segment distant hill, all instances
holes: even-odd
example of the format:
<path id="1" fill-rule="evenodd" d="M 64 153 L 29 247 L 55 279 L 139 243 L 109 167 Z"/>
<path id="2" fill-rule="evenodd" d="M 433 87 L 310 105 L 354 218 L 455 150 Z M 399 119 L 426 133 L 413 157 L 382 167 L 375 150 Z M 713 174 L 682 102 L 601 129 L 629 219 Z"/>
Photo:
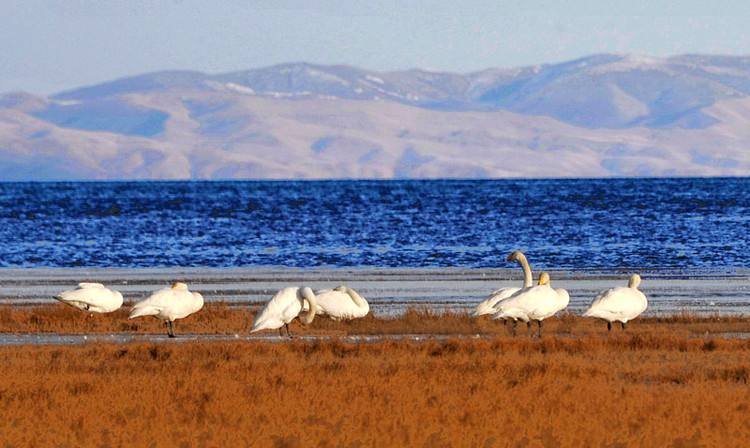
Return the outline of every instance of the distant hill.
<path id="1" fill-rule="evenodd" d="M 750 163 L 750 57 L 687 55 L 664 58 L 603 54 L 562 63 L 510 69 L 491 69 L 465 74 L 419 71 L 375 72 L 347 66 L 325 66 L 297 63 L 216 75 L 187 71 L 171 71 L 146 74 L 67 91 L 46 98 L 22 92 L 0 95 L 0 180 L 28 179 L 319 178 L 466 177 L 523 177 L 748 175 Z"/>

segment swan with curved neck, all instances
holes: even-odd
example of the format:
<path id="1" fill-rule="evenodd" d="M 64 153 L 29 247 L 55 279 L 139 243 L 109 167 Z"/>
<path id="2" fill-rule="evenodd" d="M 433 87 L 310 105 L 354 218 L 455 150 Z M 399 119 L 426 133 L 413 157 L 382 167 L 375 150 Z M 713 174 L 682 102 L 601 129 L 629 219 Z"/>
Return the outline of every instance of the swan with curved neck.
<path id="1" fill-rule="evenodd" d="M 512 287 L 506 287 L 493 291 L 488 298 L 478 304 L 475 309 L 472 315 L 476 317 L 482 315 L 493 314 L 498 311 L 498 304 L 521 290 L 522 288 Z M 530 288 L 533 283 L 532 273 L 531 268 L 525 255 L 519 249 L 511 253 L 505 260 L 511 262 L 515 261 L 522 267 L 524 280 L 523 284 L 523 288 Z"/>
<path id="2" fill-rule="evenodd" d="M 279 329 L 280 335 L 283 335 L 282 328 L 285 328 L 287 335 L 291 338 L 292 336 L 288 325 L 296 318 L 304 325 L 310 325 L 313 321 L 317 313 L 318 309 L 317 301 L 315 295 L 309 287 L 287 287 L 277 292 L 257 315 L 254 321 L 251 333 L 266 329 Z M 307 302 L 307 311 L 305 311 L 305 302 Z"/>
<path id="3" fill-rule="evenodd" d="M 624 331 L 628 321 L 636 318 L 648 308 L 648 298 L 638 288 L 641 282 L 641 277 L 637 274 L 632 274 L 629 279 L 627 287 L 618 287 L 602 291 L 593 301 L 589 308 L 582 316 L 602 319 L 607 322 L 608 331 L 612 330 L 612 322 L 620 322 Z"/>
<path id="4" fill-rule="evenodd" d="M 321 290 L 316 292 L 316 297 L 319 314 L 327 316 L 333 320 L 348 320 L 365 317 L 369 312 L 369 302 L 356 291 L 349 287 L 343 285 L 332 289 Z"/>
<path id="5" fill-rule="evenodd" d="M 533 283 L 533 278 L 531 268 L 526 257 L 520 250 L 516 250 L 507 257 L 507 261 L 516 261 L 522 267 L 524 278 L 524 288 L 532 287 Z"/>
<path id="6" fill-rule="evenodd" d="M 513 335 L 518 320 L 526 322 L 530 330 L 530 323 L 534 321 L 538 322 L 538 337 L 542 335 L 543 320 L 566 308 L 569 302 L 569 295 L 567 291 L 561 288 L 553 289 L 550 283 L 550 275 L 546 272 L 542 272 L 539 277 L 538 284 L 529 288 L 525 288 L 520 291 L 498 305 L 499 311 L 495 314 L 494 319 L 513 319 Z"/>

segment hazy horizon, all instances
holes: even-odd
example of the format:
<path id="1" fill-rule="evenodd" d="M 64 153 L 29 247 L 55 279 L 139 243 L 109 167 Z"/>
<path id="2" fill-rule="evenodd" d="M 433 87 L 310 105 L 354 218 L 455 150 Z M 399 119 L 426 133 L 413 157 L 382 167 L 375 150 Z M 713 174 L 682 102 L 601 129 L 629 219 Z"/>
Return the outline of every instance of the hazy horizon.
<path id="1" fill-rule="evenodd" d="M 194 70 L 209 73 L 221 73 L 299 61 L 325 65 L 344 64 L 382 72 L 412 68 L 465 73 L 492 67 L 515 67 L 570 60 L 598 53 L 639 54 L 660 57 L 682 54 L 745 54 L 750 46 L 750 36 L 745 31 L 750 5 L 737 1 L 715 6 L 692 0 L 679 5 L 654 5 L 644 0 L 619 4 L 579 0 L 563 5 L 546 2 L 507 2 L 503 4 L 481 0 L 461 4 L 422 2 L 379 2 L 377 6 L 361 1 L 272 2 L 264 0 L 251 5 L 233 1 L 209 5 L 195 1 L 100 3 L 84 0 L 61 2 L 37 0 L 17 4 L 0 19 L 0 61 L 6 69 L 0 76 L 0 92 L 16 91 L 49 94 L 113 79 L 162 70 Z"/>

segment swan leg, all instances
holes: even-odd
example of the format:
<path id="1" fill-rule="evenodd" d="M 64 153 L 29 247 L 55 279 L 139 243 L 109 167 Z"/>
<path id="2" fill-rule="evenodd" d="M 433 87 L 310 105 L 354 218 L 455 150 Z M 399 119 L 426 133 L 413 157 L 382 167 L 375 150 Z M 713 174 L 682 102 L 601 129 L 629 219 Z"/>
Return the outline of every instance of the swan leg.
<path id="1" fill-rule="evenodd" d="M 527 321 L 529 322 L 526 322 L 527 328 L 527 336 L 530 336 L 532 329 L 532 325 L 531 321 Z"/>
<path id="2" fill-rule="evenodd" d="M 174 338 L 175 336 L 173 326 L 173 322 L 171 321 L 167 321 L 168 331 L 168 337 L 170 338 Z"/>
<path id="3" fill-rule="evenodd" d="M 287 336 L 291 339 L 294 337 L 292 335 L 289 328 L 289 323 L 285 324 L 286 332 L 287 332 Z"/>
<path id="4" fill-rule="evenodd" d="M 626 328 L 626 324 L 625 322 L 621 322 L 622 330 L 624 331 Z"/>
<path id="5" fill-rule="evenodd" d="M 284 336 L 284 327 L 279 327 L 279 336 L 282 337 Z"/>
<path id="6" fill-rule="evenodd" d="M 540 339 L 542 336 L 543 322 L 540 320 L 537 321 L 538 325 L 538 334 L 537 334 Z"/>
<path id="7" fill-rule="evenodd" d="M 607 324 L 608 332 L 610 332 L 612 328 L 611 322 L 608 321 Z"/>
<path id="8" fill-rule="evenodd" d="M 512 336 L 516 336 L 517 320 L 514 319 L 512 324 L 511 331 Z"/>

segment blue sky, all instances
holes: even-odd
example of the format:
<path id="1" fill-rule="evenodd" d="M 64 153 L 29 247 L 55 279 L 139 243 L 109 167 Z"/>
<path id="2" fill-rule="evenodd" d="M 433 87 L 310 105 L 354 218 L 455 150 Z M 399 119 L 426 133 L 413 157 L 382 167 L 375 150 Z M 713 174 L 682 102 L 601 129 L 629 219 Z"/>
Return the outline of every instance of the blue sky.
<path id="1" fill-rule="evenodd" d="M 600 52 L 636 53 L 659 56 L 684 53 L 750 54 L 750 2 L 729 0 L 717 6 L 703 0 L 666 2 L 635 0 L 614 2 L 581 0 L 561 1 L 360 1 L 209 1 L 178 0 L 174 1 L 0 0 L 0 92 L 23 90 L 44 94 L 133 74 L 168 69 L 190 69 L 211 72 L 226 72 L 292 61 L 349 64 L 377 70 L 420 68 L 465 72 L 495 66 L 513 66 L 560 61 Z"/>

